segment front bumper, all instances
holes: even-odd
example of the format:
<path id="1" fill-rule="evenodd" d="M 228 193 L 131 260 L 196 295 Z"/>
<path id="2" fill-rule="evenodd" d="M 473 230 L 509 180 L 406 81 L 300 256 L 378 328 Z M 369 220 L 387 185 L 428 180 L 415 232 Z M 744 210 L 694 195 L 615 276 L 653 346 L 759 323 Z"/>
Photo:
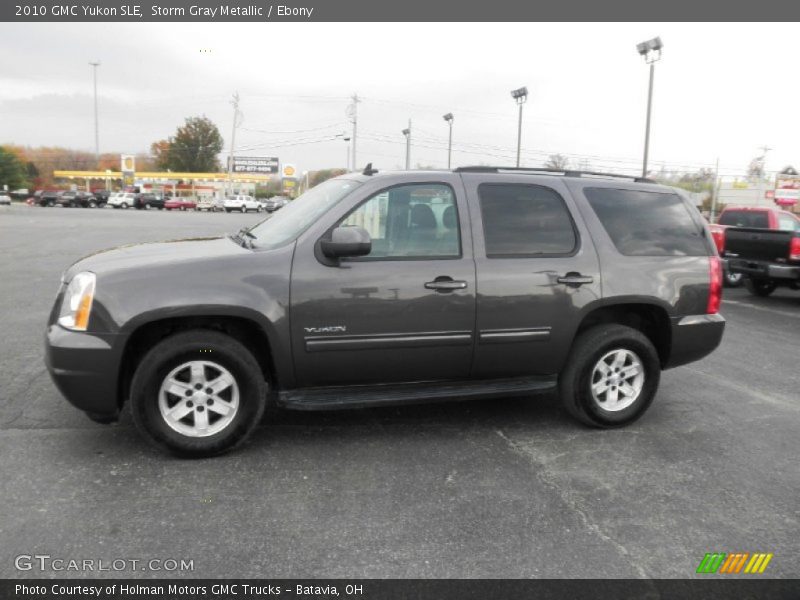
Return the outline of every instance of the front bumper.
<path id="1" fill-rule="evenodd" d="M 727 261 L 727 268 L 730 272 L 739 273 L 756 278 L 775 279 L 782 279 L 790 282 L 800 280 L 800 265 L 777 264 L 771 262 L 729 258 Z"/>
<path id="2" fill-rule="evenodd" d="M 92 419 L 105 422 L 116 420 L 119 414 L 118 387 L 120 360 L 118 348 L 119 336 L 111 334 L 96 334 L 70 331 L 56 324 L 48 325 L 45 342 L 45 363 L 52 379 L 63 396 L 72 404 L 87 413 Z"/>
<path id="3" fill-rule="evenodd" d="M 714 351 L 721 342 L 725 326 L 725 319 L 719 314 L 705 314 L 672 318 L 672 340 L 669 358 L 664 366 L 665 369 L 682 365 L 699 360 Z"/>

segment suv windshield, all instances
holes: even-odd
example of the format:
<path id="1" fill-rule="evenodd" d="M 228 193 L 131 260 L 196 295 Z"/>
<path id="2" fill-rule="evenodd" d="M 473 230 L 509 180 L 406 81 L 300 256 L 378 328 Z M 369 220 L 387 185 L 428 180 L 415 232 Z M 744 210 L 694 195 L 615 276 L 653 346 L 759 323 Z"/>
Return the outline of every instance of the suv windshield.
<path id="1" fill-rule="evenodd" d="M 288 204 L 273 216 L 260 223 L 250 230 L 253 245 L 259 248 L 271 249 L 279 247 L 296 238 L 315 222 L 318 218 L 341 200 L 348 194 L 361 184 L 356 181 L 344 179 L 333 179 L 318 185 Z"/>

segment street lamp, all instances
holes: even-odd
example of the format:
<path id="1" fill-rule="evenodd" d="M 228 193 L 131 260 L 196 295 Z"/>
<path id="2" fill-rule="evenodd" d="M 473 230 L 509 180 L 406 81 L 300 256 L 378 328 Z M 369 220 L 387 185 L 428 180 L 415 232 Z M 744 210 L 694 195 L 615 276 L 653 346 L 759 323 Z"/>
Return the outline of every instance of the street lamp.
<path id="1" fill-rule="evenodd" d="M 94 100 L 94 110 L 95 132 L 95 150 L 97 166 L 99 169 L 99 134 L 98 113 L 97 90 L 97 67 L 101 64 L 98 60 L 93 62 L 89 62 L 89 65 L 93 67 Z"/>
<path id="2" fill-rule="evenodd" d="M 649 83 L 647 109 L 645 138 L 642 177 L 646 177 L 649 151 L 650 125 L 654 74 L 654 65 L 656 61 L 660 60 L 663 46 L 660 37 L 656 37 L 650 40 L 637 44 L 637 52 L 644 58 L 646 63 L 650 65 Z"/>
<path id="3" fill-rule="evenodd" d="M 521 140 L 522 126 L 522 120 L 523 104 L 527 101 L 528 93 L 527 87 L 523 87 L 511 91 L 511 95 L 519 107 L 518 136 L 516 166 L 520 167 Z"/>
<path id="4" fill-rule="evenodd" d="M 410 151 L 411 129 L 411 122 L 409 119 L 409 124 L 408 128 L 403 129 L 402 133 L 406 138 L 406 148 L 405 169 L 410 171 Z"/>
<path id="5" fill-rule="evenodd" d="M 350 146 L 349 141 L 350 143 L 351 137 L 346 133 L 342 133 L 340 134 L 336 134 L 335 138 L 342 138 L 346 145 L 346 159 L 345 170 L 350 173 Z"/>
<path id="6" fill-rule="evenodd" d="M 454 118 L 453 113 L 448 113 L 443 116 L 444 120 L 448 123 L 449 127 L 448 153 L 447 169 L 451 169 L 451 162 L 452 140 L 452 129 Z"/>

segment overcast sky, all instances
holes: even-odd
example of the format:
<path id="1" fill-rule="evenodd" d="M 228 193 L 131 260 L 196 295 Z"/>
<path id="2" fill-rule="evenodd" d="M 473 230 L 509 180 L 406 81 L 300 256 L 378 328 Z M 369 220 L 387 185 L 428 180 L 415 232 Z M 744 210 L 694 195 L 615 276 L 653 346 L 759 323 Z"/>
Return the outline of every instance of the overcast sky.
<path id="1" fill-rule="evenodd" d="M 334 135 L 353 130 L 344 114 L 353 92 L 359 93 L 358 165 L 371 161 L 381 169 L 404 165 L 405 142 L 401 131 L 412 118 L 412 165 L 446 166 L 447 126 L 441 115 L 455 113 L 453 166 L 472 164 L 514 164 L 517 110 L 508 91 L 526 84 L 530 92 L 523 123 L 523 164 L 539 165 L 552 153 L 568 154 L 576 167 L 584 160 L 594 169 L 634 172 L 641 167 L 648 71 L 634 45 L 659 34 L 665 43 L 663 58 L 656 66 L 650 163 L 657 168 L 692 170 L 720 161 L 722 175 L 742 174 L 762 144 L 771 147 L 766 164 L 769 171 L 800 164 L 800 140 L 796 119 L 800 90 L 796 24 L 335 24 L 331 23 L 171 24 L 2 24 L 0 31 L 0 143 L 55 145 L 94 150 L 91 60 L 99 61 L 100 152 L 147 152 L 151 142 L 171 135 L 186 116 L 207 115 L 220 127 L 228 151 L 232 121 L 231 95 L 238 89 L 244 120 L 237 132 L 237 155 L 276 156 L 302 170 L 345 165 L 346 143 Z"/>

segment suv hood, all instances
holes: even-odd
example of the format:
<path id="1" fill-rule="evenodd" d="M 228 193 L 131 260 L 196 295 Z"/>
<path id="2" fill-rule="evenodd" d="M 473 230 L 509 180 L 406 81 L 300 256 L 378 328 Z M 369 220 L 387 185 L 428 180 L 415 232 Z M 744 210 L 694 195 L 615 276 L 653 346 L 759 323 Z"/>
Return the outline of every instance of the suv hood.
<path id="1" fill-rule="evenodd" d="M 77 261 L 65 271 L 63 279 L 68 282 L 77 272 L 90 271 L 98 275 L 130 269 L 147 268 L 159 265 L 201 261 L 228 256 L 250 254 L 251 250 L 245 249 L 226 237 L 215 237 L 211 238 L 198 238 L 160 242 L 135 244 L 97 252 Z"/>

